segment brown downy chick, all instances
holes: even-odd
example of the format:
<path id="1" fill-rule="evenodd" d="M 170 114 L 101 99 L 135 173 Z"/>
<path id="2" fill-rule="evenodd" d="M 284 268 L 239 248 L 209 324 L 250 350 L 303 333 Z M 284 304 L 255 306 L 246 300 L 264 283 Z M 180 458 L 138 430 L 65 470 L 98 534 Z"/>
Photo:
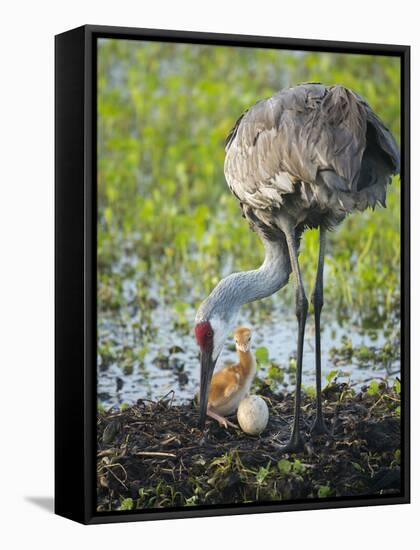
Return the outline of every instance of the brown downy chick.
<path id="1" fill-rule="evenodd" d="M 207 415 L 215 419 L 226 428 L 228 424 L 236 428 L 236 425 L 228 421 L 225 417 L 236 412 L 240 402 L 249 392 L 251 385 L 256 373 L 256 362 L 254 357 L 250 350 L 251 334 L 251 330 L 246 327 L 238 327 L 234 333 L 236 348 L 238 354 L 239 362 L 225 367 L 213 375 L 210 386 L 207 411 Z"/>

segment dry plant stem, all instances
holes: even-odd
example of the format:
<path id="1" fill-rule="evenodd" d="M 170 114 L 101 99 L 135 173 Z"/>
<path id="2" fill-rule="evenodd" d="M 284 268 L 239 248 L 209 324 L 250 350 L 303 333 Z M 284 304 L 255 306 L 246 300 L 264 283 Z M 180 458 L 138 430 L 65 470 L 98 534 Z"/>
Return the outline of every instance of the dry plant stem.
<path id="1" fill-rule="evenodd" d="M 155 451 L 157 452 L 145 451 L 140 451 L 136 453 L 136 456 L 141 456 L 160 457 L 169 457 L 176 458 L 176 455 L 172 453 L 165 452 L 161 452 Z"/>

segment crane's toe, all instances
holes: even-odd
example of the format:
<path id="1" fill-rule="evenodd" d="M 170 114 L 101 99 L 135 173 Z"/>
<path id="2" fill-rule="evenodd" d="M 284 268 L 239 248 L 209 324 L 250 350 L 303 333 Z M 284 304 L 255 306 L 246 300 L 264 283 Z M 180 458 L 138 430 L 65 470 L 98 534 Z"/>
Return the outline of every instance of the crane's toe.
<path id="1" fill-rule="evenodd" d="M 322 435 L 331 436 L 332 434 L 331 430 L 326 426 L 325 422 L 323 417 L 317 416 L 311 428 L 311 435 L 315 436 Z"/>
<path id="2" fill-rule="evenodd" d="M 290 439 L 286 444 L 279 447 L 279 452 L 283 454 L 288 453 L 295 453 L 302 452 L 305 447 L 305 442 L 300 432 L 295 432 L 297 433 L 293 433 Z"/>

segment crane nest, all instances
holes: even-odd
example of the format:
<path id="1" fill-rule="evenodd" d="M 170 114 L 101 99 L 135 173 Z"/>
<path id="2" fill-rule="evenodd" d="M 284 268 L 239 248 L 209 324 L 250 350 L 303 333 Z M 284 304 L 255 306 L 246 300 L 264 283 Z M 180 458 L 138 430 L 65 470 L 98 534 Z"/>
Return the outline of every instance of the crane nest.
<path id="1" fill-rule="evenodd" d="M 346 384 L 331 384 L 322 392 L 326 422 L 332 431 L 330 436 L 308 437 L 315 413 L 314 399 L 303 395 L 302 429 L 308 440 L 303 451 L 295 454 L 282 454 L 279 449 L 288 440 L 293 414 L 293 394 L 274 394 L 267 386 L 260 394 L 266 401 L 270 411 L 269 425 L 260 436 L 254 437 L 232 428 L 225 429 L 209 418 L 204 432 L 197 428 L 198 413 L 195 403 L 175 405 L 172 394 L 157 402 L 142 400 L 122 411 L 111 410 L 98 414 L 97 435 L 97 510 L 101 512 L 120 510 L 271 501 L 288 501 L 298 499 L 329 498 L 369 495 L 398 494 L 400 490 L 400 395 L 383 381 L 374 393 L 365 387 L 357 394 Z"/>

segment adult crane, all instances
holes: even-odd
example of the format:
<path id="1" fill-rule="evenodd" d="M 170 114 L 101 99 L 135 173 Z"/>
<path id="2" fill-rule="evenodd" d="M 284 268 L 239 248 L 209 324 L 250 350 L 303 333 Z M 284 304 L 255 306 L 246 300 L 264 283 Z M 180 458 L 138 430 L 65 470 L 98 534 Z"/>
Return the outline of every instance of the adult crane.
<path id="1" fill-rule="evenodd" d="M 201 358 L 200 393 L 200 427 L 205 427 L 209 383 L 217 360 L 227 336 L 234 326 L 241 305 L 273 294 L 285 285 L 293 271 L 296 294 L 296 314 L 298 323 L 296 384 L 293 423 L 290 439 L 283 451 L 298 451 L 304 446 L 300 430 L 302 363 L 305 324 L 308 308 L 298 257 L 300 238 L 305 228 L 319 228 L 319 256 L 312 299 L 315 321 L 316 413 L 312 433 L 328 433 L 323 417 L 321 399 L 321 350 L 320 321 L 323 302 L 323 272 L 327 231 L 339 225 L 350 212 L 374 207 L 378 204 L 385 206 L 387 188 L 392 175 L 399 172 L 399 151 L 393 136 L 363 98 L 351 90 L 339 85 L 327 86 L 317 83 L 308 83 L 280 91 L 270 98 L 259 101 L 241 115 L 226 139 L 225 176 L 230 189 L 240 203 L 243 214 L 253 230 L 257 232 L 265 247 L 265 260 L 259 269 L 231 274 L 219 282 L 197 311 L 195 330 Z"/>

